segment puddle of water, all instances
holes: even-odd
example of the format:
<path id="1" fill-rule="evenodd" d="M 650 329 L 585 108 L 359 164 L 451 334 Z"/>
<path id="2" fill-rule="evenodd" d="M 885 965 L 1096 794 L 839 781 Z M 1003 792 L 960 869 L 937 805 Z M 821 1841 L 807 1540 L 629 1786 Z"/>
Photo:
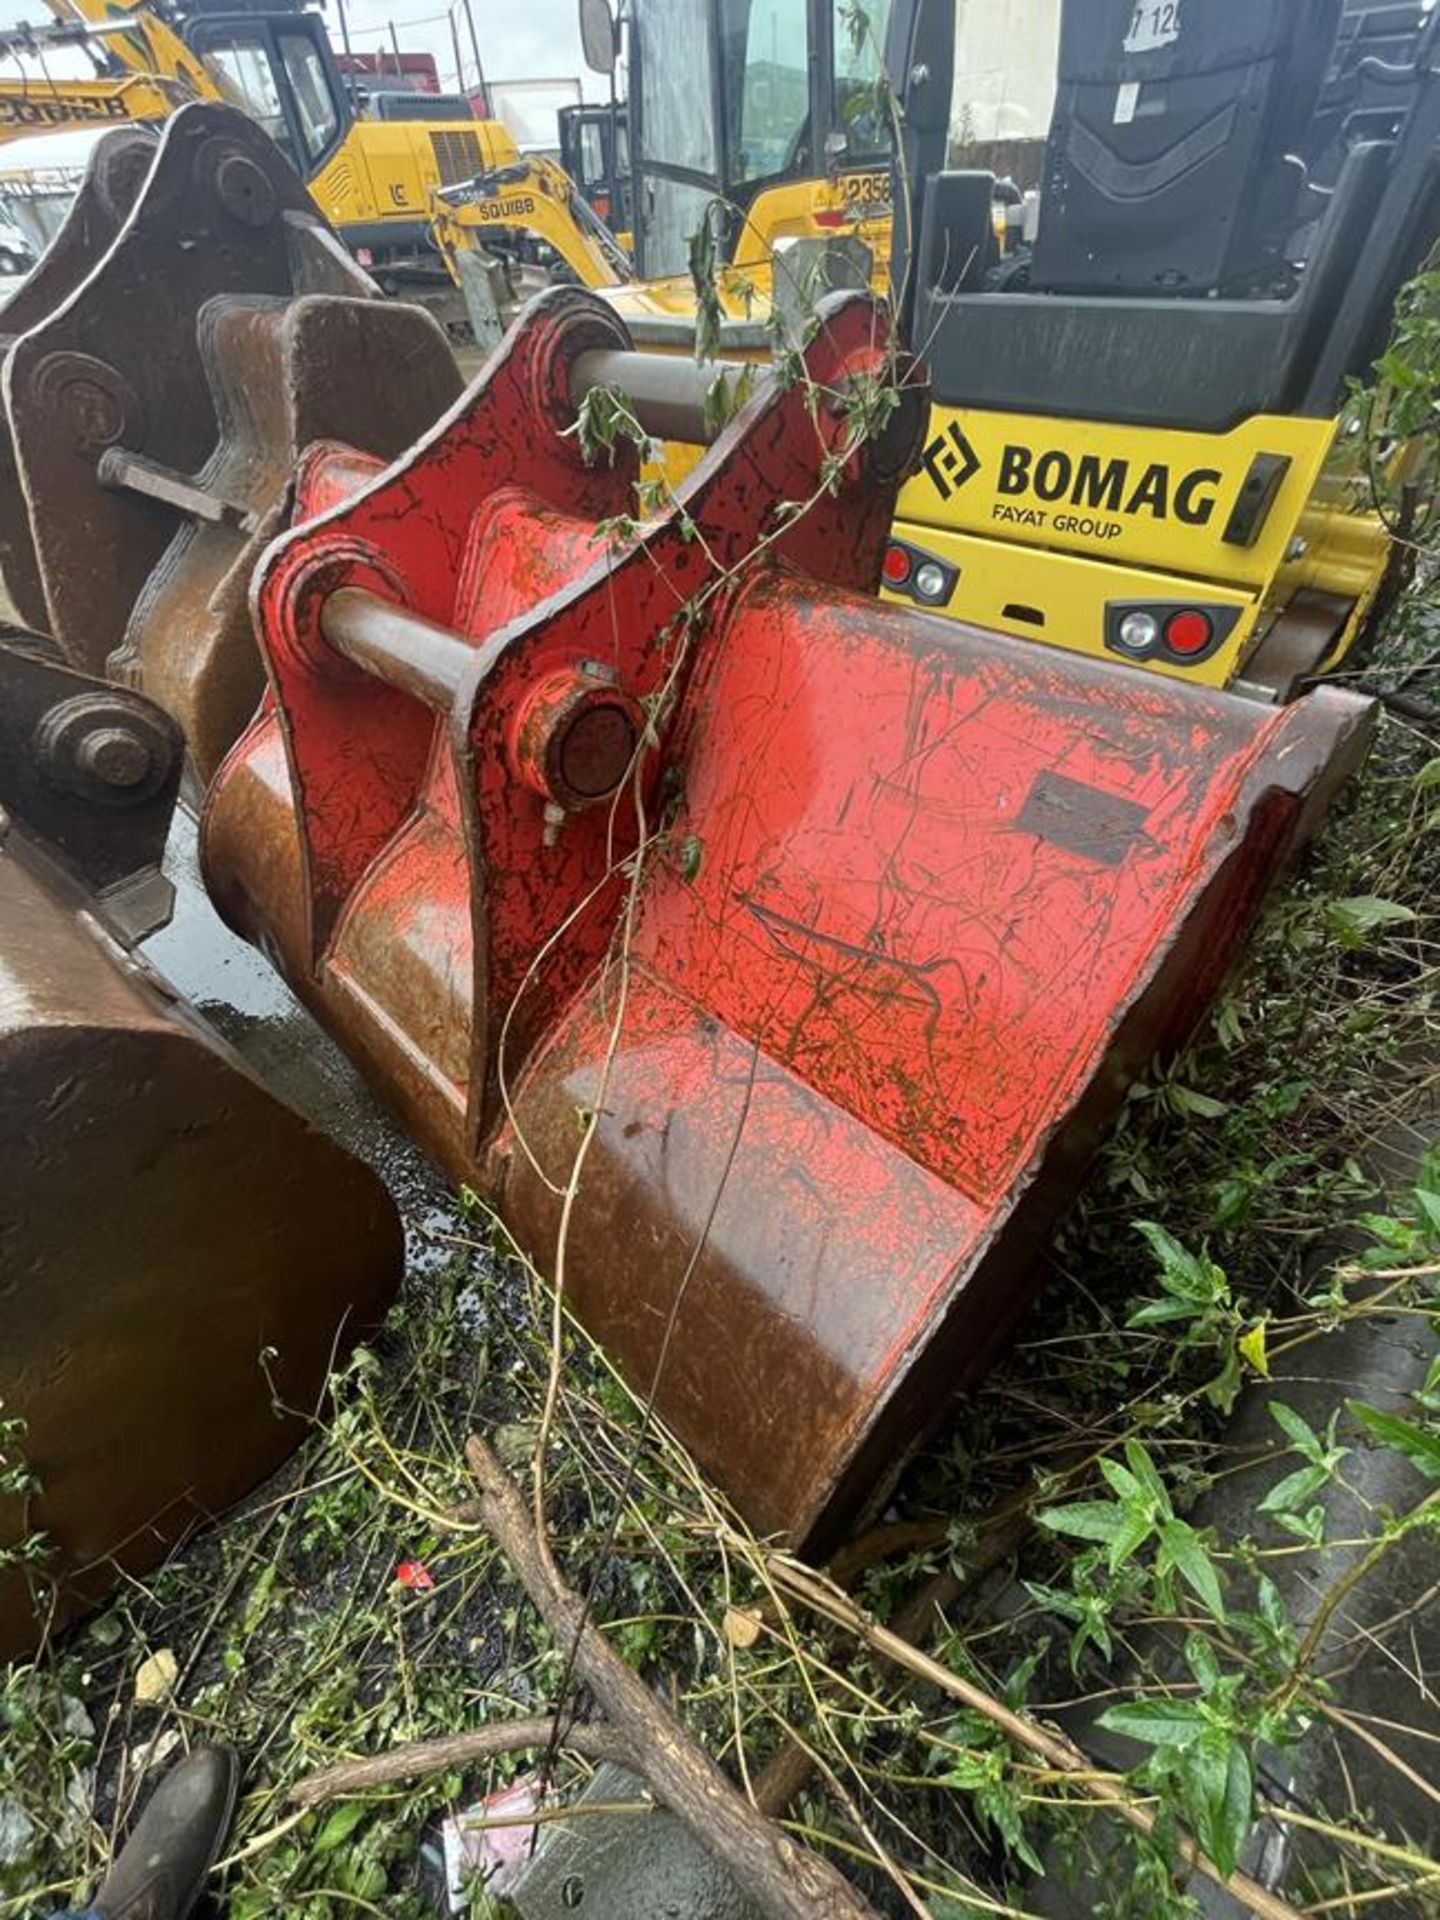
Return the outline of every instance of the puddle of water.
<path id="1" fill-rule="evenodd" d="M 318 1031 L 278 975 L 255 949 L 230 932 L 215 912 L 205 892 L 199 873 L 197 820 L 182 807 L 177 807 L 166 852 L 165 869 L 175 888 L 175 908 L 170 924 L 144 942 L 145 955 L 174 986 L 201 1009 L 230 1008 L 241 1014 L 286 1022 L 299 1019 Z"/>
<path id="2" fill-rule="evenodd" d="M 352 1064 L 297 1000 L 265 958 L 226 927 L 210 904 L 199 875 L 197 822 L 187 810 L 177 808 L 167 849 L 165 869 L 175 888 L 175 909 L 170 924 L 144 943 L 144 955 L 240 1055 L 265 1085 L 311 1122 L 376 1169 L 386 1181 L 406 1221 L 410 1272 L 424 1272 L 450 1259 L 453 1248 L 437 1236 L 462 1230 L 447 1182 L 373 1096 Z"/>

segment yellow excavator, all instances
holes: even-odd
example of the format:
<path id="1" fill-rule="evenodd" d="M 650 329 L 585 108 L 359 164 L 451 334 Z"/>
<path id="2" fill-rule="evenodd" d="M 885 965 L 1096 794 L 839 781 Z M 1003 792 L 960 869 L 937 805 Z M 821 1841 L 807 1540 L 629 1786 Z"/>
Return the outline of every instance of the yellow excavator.
<path id="1" fill-rule="evenodd" d="M 503 257 L 519 234 L 544 245 L 576 279 L 614 281 L 629 273 L 624 254 L 559 168 L 543 156 L 523 156 L 506 128 L 495 120 L 363 117 L 337 65 L 322 18 L 298 3 L 251 9 L 231 0 L 189 0 L 182 12 L 155 0 L 48 0 L 56 25 L 6 29 L 0 38 L 0 143 L 43 132 L 161 121 L 189 99 L 221 99 L 246 111 L 281 148 L 348 246 L 386 290 L 415 296 L 463 279 L 453 255 L 487 248 Z M 49 56 L 66 48 L 85 52 L 96 69 L 91 77 L 59 78 L 48 72 Z M 431 224 L 437 214 L 445 226 L 443 251 Z"/>
<path id="2" fill-rule="evenodd" d="M 726 352 L 762 353 L 771 339 L 763 321 L 775 302 L 775 269 L 797 241 L 827 241 L 833 262 L 851 258 L 836 286 L 866 279 L 885 292 L 892 231 L 891 153 L 894 107 L 885 83 L 885 4 L 866 12 L 850 0 L 766 0 L 722 6 L 719 0 L 642 0 L 616 16 L 606 0 L 581 0 L 580 31 L 587 65 L 613 78 L 624 50 L 629 86 L 624 110 L 630 166 L 620 187 L 633 227 L 633 268 L 619 272 L 604 250 L 591 246 L 567 261 L 582 284 L 608 291 L 623 283 L 616 300 L 638 345 L 688 352 L 696 322 L 691 243 L 698 232 L 720 301 L 719 343 Z M 441 244 L 452 257 L 476 221 L 465 197 L 443 194 L 450 208 L 437 225 Z M 779 284 L 783 300 L 793 280 L 782 268 Z M 815 291 L 807 270 L 803 294 Z"/>

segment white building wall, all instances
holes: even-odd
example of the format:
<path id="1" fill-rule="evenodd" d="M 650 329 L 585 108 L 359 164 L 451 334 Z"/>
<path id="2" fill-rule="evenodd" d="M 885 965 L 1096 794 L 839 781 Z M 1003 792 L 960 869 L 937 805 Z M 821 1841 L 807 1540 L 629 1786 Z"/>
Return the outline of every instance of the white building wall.
<path id="1" fill-rule="evenodd" d="M 952 97 L 951 139 L 961 143 L 1045 138 L 1054 101 L 1059 32 L 1060 0 L 957 0 L 955 88 Z"/>

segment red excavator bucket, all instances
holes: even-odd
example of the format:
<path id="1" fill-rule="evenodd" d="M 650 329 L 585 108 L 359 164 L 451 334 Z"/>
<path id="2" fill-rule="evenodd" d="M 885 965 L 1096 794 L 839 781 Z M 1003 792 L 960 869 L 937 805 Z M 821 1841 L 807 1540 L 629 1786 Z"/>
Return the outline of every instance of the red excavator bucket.
<path id="1" fill-rule="evenodd" d="M 768 384 L 747 403 L 668 509 L 636 530 L 612 521 L 628 505 L 629 468 L 587 467 L 564 427 L 596 379 L 658 392 L 684 374 L 619 352 L 616 320 L 588 296 L 562 290 L 534 304 L 463 400 L 408 456 L 364 482 L 353 457 L 313 455 L 300 476 L 301 523 L 265 555 L 252 590 L 271 698 L 216 780 L 203 828 L 207 878 L 229 921 L 264 948 L 451 1171 L 489 1195 L 577 1312 L 759 1527 L 816 1544 L 875 1495 L 957 1388 L 982 1374 L 1038 1284 L 1035 1252 L 1137 1070 L 1188 1031 L 1214 991 L 1266 886 L 1364 751 L 1368 704 L 1329 688 L 1280 710 L 1000 638 L 869 599 L 917 417 L 910 388 L 880 440 L 854 441 L 887 370 L 880 318 L 864 297 L 831 305 L 792 385 Z"/>
<path id="2" fill-rule="evenodd" d="M 47 1629 L 105 1593 L 122 1569 L 149 1570 L 182 1534 L 247 1491 L 298 1444 L 336 1358 L 378 1321 L 401 1275 L 402 1243 L 396 1212 L 378 1178 L 272 1097 L 129 946 L 169 917 L 170 895 L 158 866 L 181 772 L 180 732 L 160 710 L 131 691 L 106 687 L 13 644 L 0 647 L 0 1294 L 0 1419 L 22 1423 L 0 1452 L 35 1476 L 34 1492 L 0 1495 L 0 1661 L 31 1649 Z"/>

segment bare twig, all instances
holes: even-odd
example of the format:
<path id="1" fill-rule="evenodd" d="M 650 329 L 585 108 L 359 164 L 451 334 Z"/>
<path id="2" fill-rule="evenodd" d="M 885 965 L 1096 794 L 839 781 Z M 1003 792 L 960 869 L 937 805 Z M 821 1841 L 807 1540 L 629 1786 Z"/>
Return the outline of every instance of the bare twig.
<path id="1" fill-rule="evenodd" d="M 1305 1814 L 1296 1808 L 1266 1802 L 1264 1810 L 1269 1818 L 1280 1823 L 1301 1828 L 1324 1836 L 1336 1842 L 1406 1867 L 1426 1877 L 1436 1873 L 1438 1862 L 1432 1857 L 1364 1833 Z"/>
<path id="2" fill-rule="evenodd" d="M 1318 1700 L 1312 1703 L 1320 1714 L 1368 1746 L 1388 1765 L 1394 1768 L 1419 1792 L 1440 1806 L 1440 1791 L 1422 1776 L 1388 1745 L 1353 1716 L 1327 1701 Z"/>
<path id="3" fill-rule="evenodd" d="M 1330 1588 L 1310 1625 L 1295 1659 L 1296 1674 L 1302 1672 L 1316 1655 L 1330 1621 L 1341 1604 L 1367 1577 L 1409 1528 L 1396 1527 L 1379 1538 L 1365 1555 L 1359 1560 Z M 1426 1497 L 1407 1519 L 1411 1525 L 1440 1501 L 1440 1489 Z"/>
<path id="4" fill-rule="evenodd" d="M 499 1722 L 463 1733 L 407 1744 L 359 1761 L 338 1764 L 305 1776 L 290 1789 L 289 1799 L 305 1805 L 471 1765 L 487 1758 L 549 1746 L 555 1729 L 552 1715 Z M 626 1739 L 610 1728 L 578 1721 L 565 1729 L 559 1745 L 588 1759 L 615 1762 L 633 1769 L 634 1761 Z"/>

